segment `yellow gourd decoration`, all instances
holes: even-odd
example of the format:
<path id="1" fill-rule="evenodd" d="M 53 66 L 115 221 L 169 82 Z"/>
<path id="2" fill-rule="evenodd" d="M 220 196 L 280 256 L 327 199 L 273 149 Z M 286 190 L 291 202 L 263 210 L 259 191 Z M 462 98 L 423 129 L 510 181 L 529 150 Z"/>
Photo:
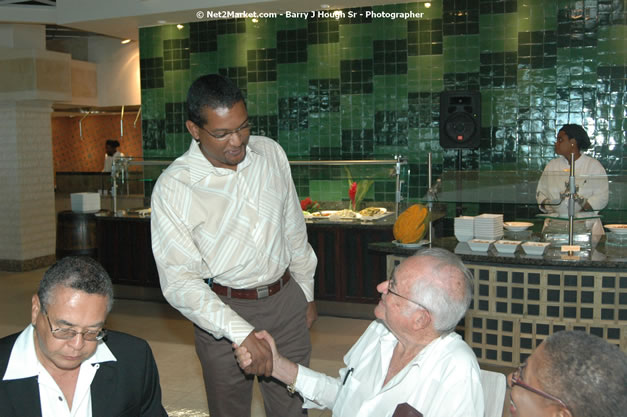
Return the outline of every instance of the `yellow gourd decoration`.
<path id="1" fill-rule="evenodd" d="M 425 234 L 428 221 L 428 209 L 424 206 L 420 204 L 414 204 L 399 215 L 394 225 L 393 232 L 396 241 L 405 244 L 419 242 Z"/>

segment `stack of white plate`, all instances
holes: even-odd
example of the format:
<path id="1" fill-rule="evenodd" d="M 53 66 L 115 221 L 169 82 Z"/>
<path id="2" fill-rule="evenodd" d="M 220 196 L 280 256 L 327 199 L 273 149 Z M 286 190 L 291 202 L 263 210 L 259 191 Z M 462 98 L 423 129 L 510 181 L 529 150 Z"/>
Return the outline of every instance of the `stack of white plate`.
<path id="1" fill-rule="evenodd" d="M 482 214 L 474 218 L 474 236 L 479 239 L 496 240 L 500 239 L 503 235 L 503 214 Z"/>
<path id="2" fill-rule="evenodd" d="M 473 239 L 474 235 L 474 216 L 461 216 L 455 218 L 454 223 L 454 234 L 458 241 L 465 242 Z"/>

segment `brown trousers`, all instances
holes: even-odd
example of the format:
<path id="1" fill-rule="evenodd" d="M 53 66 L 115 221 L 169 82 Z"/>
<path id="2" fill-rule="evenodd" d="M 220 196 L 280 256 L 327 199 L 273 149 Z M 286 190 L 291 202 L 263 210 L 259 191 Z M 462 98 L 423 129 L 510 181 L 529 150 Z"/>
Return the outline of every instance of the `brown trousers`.
<path id="1" fill-rule="evenodd" d="M 307 301 L 299 285 L 292 278 L 283 289 L 272 296 L 257 300 L 231 299 L 224 296 L 219 296 L 223 301 L 258 330 L 266 330 L 274 337 L 279 352 L 293 362 L 308 366 L 311 353 L 311 344 L 306 322 Z M 250 417 L 252 397 L 253 377 L 245 375 L 237 364 L 230 341 L 225 338 L 218 339 L 194 325 L 196 351 L 202 366 L 204 383 L 211 417 Z M 307 415 L 307 411 L 302 409 L 302 400 L 298 395 L 290 396 L 283 384 L 272 378 L 260 377 L 259 383 L 264 402 L 266 417 L 301 417 Z"/>

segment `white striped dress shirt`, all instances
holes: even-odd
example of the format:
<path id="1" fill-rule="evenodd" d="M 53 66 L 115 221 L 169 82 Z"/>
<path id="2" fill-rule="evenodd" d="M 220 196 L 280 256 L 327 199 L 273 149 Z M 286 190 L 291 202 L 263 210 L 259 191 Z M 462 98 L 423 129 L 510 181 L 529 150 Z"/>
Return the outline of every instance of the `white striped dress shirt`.
<path id="1" fill-rule="evenodd" d="M 288 266 L 292 277 L 301 287 L 308 301 L 313 301 L 314 275 L 317 259 L 307 239 L 306 227 L 285 153 L 278 143 L 266 137 L 250 136 L 245 159 L 233 170 L 215 167 L 202 154 L 197 143 L 192 141 L 189 150 L 170 165 L 159 177 L 152 194 L 151 232 L 153 253 L 157 264 L 162 291 L 167 301 L 191 321 L 217 338 L 223 337 L 240 344 L 254 328 L 218 298 L 203 280 L 209 278 L 222 285 L 234 288 L 253 288 L 269 284 L 280 278 Z"/>

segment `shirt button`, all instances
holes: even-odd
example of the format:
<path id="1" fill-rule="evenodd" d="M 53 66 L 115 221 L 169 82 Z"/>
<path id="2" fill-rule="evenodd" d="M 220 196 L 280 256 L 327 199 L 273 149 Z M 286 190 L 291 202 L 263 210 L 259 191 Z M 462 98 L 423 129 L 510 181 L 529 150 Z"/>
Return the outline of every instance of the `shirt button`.
<path id="1" fill-rule="evenodd" d="M 58 397 L 59 401 L 63 401 L 63 398 L 60 396 Z"/>

